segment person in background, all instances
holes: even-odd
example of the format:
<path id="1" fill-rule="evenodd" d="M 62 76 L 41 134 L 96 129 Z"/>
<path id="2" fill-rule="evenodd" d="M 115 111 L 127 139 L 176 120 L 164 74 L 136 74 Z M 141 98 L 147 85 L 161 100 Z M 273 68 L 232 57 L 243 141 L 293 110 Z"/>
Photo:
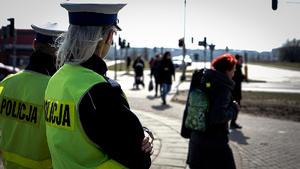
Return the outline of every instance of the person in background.
<path id="1" fill-rule="evenodd" d="M 219 168 L 234 169 L 236 168 L 233 156 L 232 151 L 228 143 L 229 142 L 228 135 L 229 134 L 228 123 L 230 120 L 234 119 L 239 109 L 238 104 L 232 99 L 231 92 L 234 87 L 234 82 L 231 78 L 233 77 L 235 69 L 236 60 L 233 55 L 227 53 L 216 58 L 212 63 L 212 69 L 207 69 L 204 73 L 204 75 L 201 80 L 201 84 L 205 84 L 210 83 L 214 91 L 213 98 L 208 115 L 206 118 L 206 130 L 202 132 L 192 130 L 190 137 L 187 161 L 187 163 L 191 169 L 208 168 Z"/>
<path id="2" fill-rule="evenodd" d="M 160 83 L 158 78 L 159 74 L 159 67 L 161 56 L 158 52 L 155 56 L 155 60 L 152 65 L 151 68 L 151 72 L 150 76 L 151 80 L 153 75 L 154 76 L 155 84 L 155 96 L 153 97 L 157 97 L 157 93 L 158 87 L 159 85 L 159 90 L 161 95 L 162 93 L 161 88 L 162 90 L 162 85 Z"/>
<path id="3" fill-rule="evenodd" d="M 126 65 L 127 71 L 128 73 L 130 69 L 131 59 L 130 55 L 128 53 L 127 58 Z"/>
<path id="4" fill-rule="evenodd" d="M 4 167 L 8 169 L 14 168 L 23 169 L 27 168 L 38 169 L 48 169 L 53 168 L 52 161 L 46 138 L 46 129 L 44 109 L 44 100 L 46 87 L 50 78 L 56 71 L 55 63 L 56 59 L 55 53 L 57 49 L 55 43 L 55 39 L 66 30 L 58 25 L 57 23 L 51 23 L 47 23 L 42 25 L 30 25 L 36 34 L 33 44 L 34 51 L 30 57 L 28 66 L 22 71 L 16 74 L 7 76 L 0 84 L 0 101 L 1 99 L 0 124 L 1 136 L 0 145 L 3 156 L 2 158 Z"/>
<path id="5" fill-rule="evenodd" d="M 149 66 L 152 67 L 154 60 L 154 58 L 152 56 L 149 62 Z"/>
<path id="6" fill-rule="evenodd" d="M 165 52 L 165 54 L 164 54 L 158 69 L 159 71 L 159 82 L 161 83 L 162 87 L 162 98 L 163 104 L 166 104 L 166 97 L 167 93 L 171 90 L 172 82 L 172 74 L 175 82 L 175 71 L 174 66 L 171 60 L 171 53 L 169 52 Z"/>
<path id="7" fill-rule="evenodd" d="M 53 75 L 48 84 L 45 94 L 45 119 L 46 123 L 47 139 L 53 163 L 53 168 L 61 169 L 66 168 L 78 169 L 87 168 L 117 168 L 148 169 L 151 165 L 151 161 L 150 157 L 153 153 L 153 146 L 151 141 L 150 152 L 143 148 L 141 144 L 150 132 L 148 129 L 144 129 L 136 115 L 131 111 L 126 97 L 120 85 L 115 81 L 106 76 L 107 66 L 103 60 L 109 51 L 113 40 L 113 36 L 115 32 L 121 30 L 117 24 L 118 23 L 117 14 L 126 4 L 79 3 L 78 3 L 66 2 L 61 4 L 62 7 L 68 10 L 70 24 L 66 33 L 62 35 L 64 39 L 57 53 L 57 57 L 59 60 L 56 64 L 60 69 Z"/>
<path id="8" fill-rule="evenodd" d="M 145 65 L 144 66 L 144 62 L 141 58 L 141 55 L 138 55 L 136 59 L 133 64 L 133 68 L 135 72 L 135 81 L 134 85 L 135 85 L 137 89 L 139 89 L 138 85 L 141 84 L 142 84 L 143 88 L 145 86 L 144 83 L 144 77 L 143 73 Z"/>
<path id="9" fill-rule="evenodd" d="M 242 74 L 242 70 L 243 56 L 239 54 L 236 54 L 235 57 L 237 61 L 236 65 L 236 69 L 234 75 L 232 79 L 235 83 L 234 89 L 232 91 L 232 95 L 234 100 L 241 106 L 240 100 L 242 99 L 242 87 L 241 82 L 245 79 L 245 75 Z M 241 129 L 242 127 L 242 126 L 236 123 L 236 122 L 238 115 L 237 113 L 237 116 L 233 119 L 232 120 L 230 124 L 230 127 L 235 128 Z"/>

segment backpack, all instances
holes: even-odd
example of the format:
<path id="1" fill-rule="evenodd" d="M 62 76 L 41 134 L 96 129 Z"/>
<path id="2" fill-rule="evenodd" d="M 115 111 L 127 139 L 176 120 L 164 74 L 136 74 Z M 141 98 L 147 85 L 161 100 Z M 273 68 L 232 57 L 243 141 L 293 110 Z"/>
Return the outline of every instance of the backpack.
<path id="1" fill-rule="evenodd" d="M 189 94 L 188 99 L 188 107 L 187 116 L 185 122 L 185 127 L 189 129 L 198 131 L 203 132 L 206 130 L 206 116 L 208 115 L 209 107 L 210 104 L 208 96 L 202 90 L 198 88 L 194 88 Z"/>
<path id="2" fill-rule="evenodd" d="M 206 131 L 207 126 L 209 123 L 209 113 L 210 107 L 212 103 L 213 91 L 213 89 L 210 83 L 202 84 L 200 83 L 203 76 L 203 74 L 206 69 L 204 68 L 199 70 L 195 70 L 193 73 L 186 105 L 183 118 L 181 132 L 181 136 L 185 138 L 189 138 L 191 133 L 191 131 L 195 130 L 196 131 L 202 132 Z"/>

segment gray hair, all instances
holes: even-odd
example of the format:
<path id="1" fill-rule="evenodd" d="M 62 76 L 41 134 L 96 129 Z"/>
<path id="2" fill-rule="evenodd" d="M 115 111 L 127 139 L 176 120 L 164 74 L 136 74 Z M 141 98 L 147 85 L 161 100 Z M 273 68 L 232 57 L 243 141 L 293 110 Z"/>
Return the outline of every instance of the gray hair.
<path id="1" fill-rule="evenodd" d="M 105 40 L 110 32 L 112 30 L 116 32 L 117 30 L 115 26 L 114 25 L 104 26 L 87 26 L 73 25 L 71 24 L 67 32 L 61 35 L 58 39 L 63 39 L 63 41 L 61 42 L 57 41 L 57 43 L 61 43 L 56 55 L 57 55 L 57 59 L 56 64 L 57 68 L 61 67 L 64 63 L 67 63 L 73 65 L 78 65 L 83 62 L 89 59 L 93 54 L 98 44 L 98 42 Z"/>

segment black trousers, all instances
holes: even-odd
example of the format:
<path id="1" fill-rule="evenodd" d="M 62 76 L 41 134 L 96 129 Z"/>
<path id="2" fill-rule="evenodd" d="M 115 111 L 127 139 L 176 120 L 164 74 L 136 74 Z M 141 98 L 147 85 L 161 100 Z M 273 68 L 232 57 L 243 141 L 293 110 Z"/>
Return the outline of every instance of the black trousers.
<path id="1" fill-rule="evenodd" d="M 236 117 L 231 120 L 231 124 L 235 124 L 238 117 L 239 112 L 238 110 Z M 240 100 L 235 100 L 239 105 L 241 108 Z"/>
<path id="2" fill-rule="evenodd" d="M 155 83 L 155 94 L 157 95 L 158 86 L 160 86 L 159 89 L 161 95 L 162 93 L 162 85 L 159 83 Z"/>

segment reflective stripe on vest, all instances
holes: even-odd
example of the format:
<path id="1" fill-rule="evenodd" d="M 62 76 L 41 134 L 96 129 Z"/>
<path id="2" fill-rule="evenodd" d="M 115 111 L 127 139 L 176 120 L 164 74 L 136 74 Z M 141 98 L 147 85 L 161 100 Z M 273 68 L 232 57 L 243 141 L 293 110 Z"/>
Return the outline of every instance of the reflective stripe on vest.
<path id="1" fill-rule="evenodd" d="M 112 169 L 110 168 L 119 169 L 129 169 L 116 161 L 112 159 L 109 160 L 103 163 L 95 168 L 93 169 Z"/>
<path id="2" fill-rule="evenodd" d="M 3 156 L 7 161 L 12 162 L 25 167 L 27 168 L 34 169 L 52 169 L 52 161 L 51 159 L 47 159 L 42 161 L 37 161 L 27 158 L 21 156 L 15 153 L 8 152 L 1 148 L 1 149 Z"/>

